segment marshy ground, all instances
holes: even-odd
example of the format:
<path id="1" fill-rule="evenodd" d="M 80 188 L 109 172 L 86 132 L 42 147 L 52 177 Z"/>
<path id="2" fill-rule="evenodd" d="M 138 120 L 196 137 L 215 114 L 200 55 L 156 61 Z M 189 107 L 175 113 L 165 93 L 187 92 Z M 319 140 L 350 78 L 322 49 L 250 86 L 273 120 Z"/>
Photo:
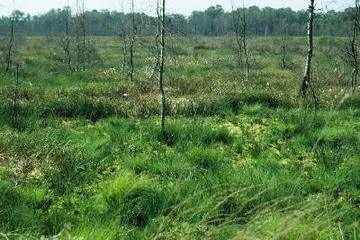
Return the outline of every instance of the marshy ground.
<path id="1" fill-rule="evenodd" d="M 304 65 L 305 38 L 288 38 L 286 68 L 282 68 L 280 38 L 250 38 L 251 67 L 249 80 L 245 81 L 242 67 L 237 64 L 232 38 L 171 38 L 167 51 L 166 80 L 168 118 L 165 133 L 159 131 L 159 102 L 157 81 L 150 78 L 154 62 L 151 38 L 138 39 L 135 59 L 136 69 L 134 81 L 130 82 L 122 72 L 122 53 L 121 42 L 118 38 L 101 37 L 91 39 L 99 52 L 100 61 L 86 71 L 69 74 L 57 60 L 59 52 L 50 38 L 24 38 L 19 53 L 23 64 L 20 70 L 19 100 L 13 105 L 15 78 L 13 70 L 0 80 L 0 239 L 38 239 L 42 236 L 52 239 L 116 239 L 358 239 L 360 235 L 360 96 L 350 90 L 350 70 L 342 60 L 346 39 L 321 37 L 316 39 L 314 71 L 314 87 L 319 100 L 318 109 L 314 112 L 311 98 L 305 100 L 297 96 Z M 18 115 L 14 122 L 14 107 Z"/>

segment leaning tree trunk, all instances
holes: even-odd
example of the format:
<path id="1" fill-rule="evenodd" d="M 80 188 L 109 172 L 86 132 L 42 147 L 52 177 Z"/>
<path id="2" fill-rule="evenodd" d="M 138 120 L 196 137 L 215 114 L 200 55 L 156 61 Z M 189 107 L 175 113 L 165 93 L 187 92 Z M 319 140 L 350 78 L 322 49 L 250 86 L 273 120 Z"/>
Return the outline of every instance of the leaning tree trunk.
<path id="1" fill-rule="evenodd" d="M 160 31 L 160 53 L 159 57 L 160 61 L 159 70 L 159 85 L 161 100 L 160 117 L 161 122 L 160 124 L 161 132 L 164 132 L 165 128 L 165 121 L 166 105 L 166 101 L 164 88 L 163 83 L 164 77 L 165 57 L 165 9 L 166 5 L 165 4 L 165 0 L 162 0 L 161 19 L 161 21 L 157 24 L 161 24 Z"/>
<path id="2" fill-rule="evenodd" d="M 308 49 L 306 62 L 304 75 L 300 88 L 300 93 L 304 96 L 306 95 L 307 91 L 311 85 L 311 76 L 312 68 L 313 48 L 313 30 L 314 26 L 315 8 L 315 0 L 310 0 L 310 3 L 308 11 L 309 11 L 308 30 Z"/>

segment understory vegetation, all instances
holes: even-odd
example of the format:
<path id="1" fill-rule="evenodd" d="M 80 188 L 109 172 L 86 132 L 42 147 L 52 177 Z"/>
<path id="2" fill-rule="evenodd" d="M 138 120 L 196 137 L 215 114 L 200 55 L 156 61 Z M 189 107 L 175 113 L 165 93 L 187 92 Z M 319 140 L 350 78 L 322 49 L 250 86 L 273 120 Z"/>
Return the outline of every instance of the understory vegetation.
<path id="1" fill-rule="evenodd" d="M 348 40 L 342 38 L 320 37 L 316 39 L 313 85 L 319 100 L 315 110 L 311 97 L 304 99 L 297 96 L 303 70 L 303 56 L 306 49 L 306 38 L 288 38 L 286 66 L 282 66 L 280 38 L 249 38 L 250 74 L 248 81 L 237 61 L 232 38 L 210 38 L 198 37 L 169 39 L 165 79 L 168 117 L 164 133 L 159 130 L 159 102 L 157 82 L 151 79 L 154 63 L 150 38 L 140 38 L 136 43 L 134 81 L 129 81 L 121 66 L 122 48 L 120 39 L 109 37 L 90 38 L 102 62 L 83 71 L 68 73 L 61 62 L 55 62 L 59 55 L 52 40 L 40 37 L 26 37 L 18 50 L 23 64 L 19 71 L 16 103 L 13 98 L 16 85 L 15 70 L 2 76 L 0 90 L 0 239 L 254 239 L 360 239 L 360 95 L 351 89 L 351 70 L 344 61 L 342 53 Z"/>

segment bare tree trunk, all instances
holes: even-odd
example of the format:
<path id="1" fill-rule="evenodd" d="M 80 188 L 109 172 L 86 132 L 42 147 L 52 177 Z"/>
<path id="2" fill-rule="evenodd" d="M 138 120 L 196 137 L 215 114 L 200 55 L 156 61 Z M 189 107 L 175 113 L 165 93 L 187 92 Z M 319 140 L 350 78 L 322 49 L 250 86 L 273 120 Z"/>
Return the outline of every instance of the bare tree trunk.
<path id="1" fill-rule="evenodd" d="M 249 81 L 250 69 L 249 57 L 248 53 L 247 42 L 247 27 L 246 10 L 243 2 L 243 11 L 242 32 L 242 38 L 244 53 L 245 57 L 246 71 L 246 81 Z"/>
<path id="2" fill-rule="evenodd" d="M 126 64 L 127 66 L 126 62 L 127 58 L 126 60 L 127 56 L 127 46 L 126 35 L 123 35 L 123 68 L 122 66 L 124 72 L 126 69 Z"/>
<path id="3" fill-rule="evenodd" d="M 246 10 L 243 2 L 242 13 L 240 13 L 238 9 L 234 11 L 233 9 L 233 18 L 235 35 L 237 48 L 237 52 L 238 64 L 244 68 L 245 68 L 245 81 L 249 81 L 250 70 L 250 66 L 248 50 L 247 41 L 247 27 Z"/>
<path id="4" fill-rule="evenodd" d="M 16 70 L 15 81 L 15 85 L 13 99 L 13 107 L 12 122 L 14 127 L 18 128 L 19 124 L 19 117 L 18 119 L 19 113 L 18 101 L 19 93 L 19 84 L 20 86 L 19 77 L 19 71 L 20 65 L 18 64 L 16 64 Z"/>
<path id="5" fill-rule="evenodd" d="M 161 28 L 161 19 L 160 8 L 160 4 L 159 0 L 157 2 L 157 32 L 155 38 L 155 63 L 152 75 L 151 75 L 150 79 L 154 79 L 158 72 L 159 72 L 160 60 L 160 46 Z"/>
<path id="6" fill-rule="evenodd" d="M 165 123 L 166 105 L 166 101 L 164 88 L 163 83 L 164 77 L 165 57 L 165 14 L 166 8 L 165 10 L 166 5 L 165 0 L 162 0 L 161 18 L 161 22 L 158 23 L 160 27 L 159 26 L 160 34 L 160 53 L 159 57 L 160 61 L 159 70 L 159 85 L 161 100 L 161 105 L 160 112 L 161 122 L 160 124 L 161 132 L 164 132 L 165 128 Z"/>
<path id="7" fill-rule="evenodd" d="M 287 51 L 286 42 L 286 38 L 284 37 L 282 37 L 282 42 L 281 40 L 282 44 L 281 46 L 282 62 L 282 68 L 285 69 L 286 67 L 286 49 Z"/>
<path id="8" fill-rule="evenodd" d="M 282 44 L 281 48 L 282 62 L 282 68 L 285 69 L 288 67 L 287 64 L 287 53 L 288 39 L 289 41 L 288 34 L 288 20 L 286 19 L 282 21 Z"/>
<path id="9" fill-rule="evenodd" d="M 311 78 L 312 68 L 313 48 L 313 29 L 314 25 L 315 9 L 315 0 L 310 0 L 310 4 L 308 9 L 309 13 L 308 28 L 308 49 L 306 63 L 304 76 L 300 87 L 300 93 L 304 96 L 306 96 L 307 91 L 311 86 Z"/>
<path id="10" fill-rule="evenodd" d="M 75 67 L 76 71 L 80 71 L 81 67 L 82 56 L 81 40 L 81 33 L 80 13 L 80 5 L 79 0 L 76 0 L 76 8 L 75 27 L 75 32 L 76 58 L 76 62 Z"/>
<path id="11" fill-rule="evenodd" d="M 122 5 L 122 9 L 121 11 L 123 15 L 122 14 L 121 21 L 121 30 L 119 34 L 120 38 L 122 39 L 123 45 L 123 51 L 122 68 L 122 72 L 125 73 L 126 73 L 127 63 L 127 59 L 128 49 L 127 42 L 128 38 L 127 33 L 128 33 L 127 28 L 127 24 L 125 12 L 124 7 L 124 5 Z M 124 4 L 124 2 L 121 3 Z"/>
<path id="12" fill-rule="evenodd" d="M 82 69 L 82 71 L 86 70 L 86 64 L 88 60 L 87 57 L 87 45 L 86 26 L 85 5 L 85 0 L 81 0 L 81 5 L 79 1 L 80 0 L 76 0 L 77 13 L 76 14 L 76 46 L 77 54 L 76 52 L 77 57 L 76 70 L 81 71 Z"/>
<path id="13" fill-rule="evenodd" d="M 237 10 L 232 9 L 233 13 L 232 14 L 234 27 L 235 37 L 237 49 L 236 48 L 237 54 L 238 65 L 241 66 L 243 65 L 242 54 L 242 48 L 243 44 L 242 43 L 242 39 L 240 25 L 241 20 L 240 19 L 239 14 L 237 14 Z"/>
<path id="14" fill-rule="evenodd" d="M 125 28 L 126 26 L 126 21 L 124 20 L 125 16 L 125 14 L 121 22 L 122 25 L 121 36 L 123 43 L 123 62 L 122 66 L 123 72 L 125 72 L 127 65 L 127 53 L 128 55 L 127 46 L 127 32 Z M 124 11 L 122 12 L 124 13 Z"/>
<path id="15" fill-rule="evenodd" d="M 10 30 L 10 34 L 8 46 L 7 50 L 6 59 L 5 58 L 6 63 L 5 74 L 9 71 L 12 64 L 12 60 L 13 56 L 12 57 L 13 51 L 15 35 L 14 33 L 15 27 L 15 22 L 14 17 L 12 17 L 11 22 Z"/>
<path id="16" fill-rule="evenodd" d="M 83 50 L 82 59 L 82 70 L 84 71 L 86 70 L 87 54 L 88 56 L 87 51 L 86 41 L 87 36 L 86 31 L 86 24 L 85 7 L 85 0 L 82 0 L 82 11 L 81 9 L 82 19 L 81 23 L 82 31 L 82 46 Z"/>
<path id="17" fill-rule="evenodd" d="M 66 8 L 66 12 L 65 27 L 65 36 L 63 45 L 63 49 L 65 54 L 65 60 L 67 64 L 69 72 L 73 72 L 72 61 L 71 52 L 71 48 L 70 43 L 71 45 L 70 32 L 70 20 L 71 14 L 69 4 Z"/>
<path id="18" fill-rule="evenodd" d="M 134 75 L 134 46 L 136 38 L 137 29 L 136 28 L 135 13 L 135 9 L 134 0 L 131 0 L 131 4 L 132 20 L 132 29 L 130 42 L 129 47 L 130 56 L 129 61 L 130 72 L 129 73 L 130 80 L 133 81 Z"/>
<path id="19" fill-rule="evenodd" d="M 352 81 L 351 83 L 353 91 L 355 91 L 357 86 L 358 79 L 359 73 L 359 63 L 358 40 L 358 36 L 360 20 L 360 11 L 359 0 L 355 0 L 355 6 L 353 20 L 353 34 L 351 42 L 351 49 L 352 67 L 353 68 L 352 75 Z"/>
<path id="20" fill-rule="evenodd" d="M 283 69 L 286 69 L 287 67 L 287 62 L 286 64 L 287 56 L 287 45 L 288 39 L 287 37 L 288 33 L 287 24 L 287 20 L 283 20 L 282 22 L 281 20 L 281 35 L 282 33 L 281 40 L 281 65 Z"/>

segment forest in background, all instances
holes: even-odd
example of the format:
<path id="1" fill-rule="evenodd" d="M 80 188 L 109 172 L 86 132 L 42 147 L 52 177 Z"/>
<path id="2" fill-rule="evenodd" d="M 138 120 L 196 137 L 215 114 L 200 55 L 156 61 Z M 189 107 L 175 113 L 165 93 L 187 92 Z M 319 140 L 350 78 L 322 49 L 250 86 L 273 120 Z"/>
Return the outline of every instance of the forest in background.
<path id="1" fill-rule="evenodd" d="M 279 36 L 283 35 L 296 36 L 304 36 L 306 33 L 306 23 L 308 15 L 307 10 L 295 11 L 290 8 L 275 9 L 270 7 L 262 8 L 253 6 L 245 9 L 248 27 L 248 34 L 252 36 Z M 233 34 L 234 30 L 234 25 L 233 20 L 235 11 L 242 11 L 242 9 L 238 9 L 233 12 L 226 12 L 221 5 L 209 7 L 206 11 L 194 11 L 189 17 L 179 14 L 170 14 L 166 16 L 166 24 L 168 33 L 175 34 L 181 36 L 201 35 L 210 36 L 221 36 Z M 65 32 L 64 23 L 66 20 L 69 9 L 66 8 L 62 9 L 54 9 L 44 14 L 32 16 L 19 11 L 14 11 L 12 16 L 0 18 L 0 35 L 8 35 L 10 23 L 12 17 L 17 20 L 17 31 L 19 34 L 36 36 L 60 35 Z M 94 36 L 111 36 L 118 35 L 125 29 L 130 27 L 132 19 L 132 13 L 128 14 L 116 11 L 101 10 L 85 11 L 86 22 L 88 34 Z M 342 11 L 334 11 L 318 12 L 314 28 L 314 35 L 343 36 L 349 36 L 351 32 L 352 16 L 353 12 L 351 7 Z M 152 35 L 156 30 L 156 26 L 157 22 L 156 17 L 147 15 L 144 13 L 136 13 L 135 17 L 137 28 L 137 34 L 144 36 Z M 72 20 L 75 21 L 75 15 Z"/>
<path id="2" fill-rule="evenodd" d="M 131 0 L 131 13 L 115 20 L 111 18 L 101 21 L 90 16 L 93 12 L 85 12 L 85 0 L 77 1 L 76 11 L 66 8 L 49 15 L 58 16 L 58 20 L 38 22 L 46 16 L 31 17 L 15 11 L 10 18 L 3 18 L 3 37 L 0 45 L 0 240 L 30 239 L 55 240 L 69 239 L 174 240 L 273 239 L 294 240 L 359 240 L 360 233 L 360 0 L 355 0 L 354 8 L 333 15 L 345 16 L 333 24 L 324 24 L 326 14 L 317 10 L 315 0 L 309 0 L 307 17 L 296 20 L 297 13 L 288 21 L 273 16 L 267 20 L 241 8 L 232 13 L 226 13 L 219 7 L 210 7 L 206 12 L 196 12 L 189 18 L 182 17 L 184 25 L 177 24 L 173 15 L 167 15 L 166 0 L 157 0 L 157 17 L 148 17 L 135 12 L 135 1 Z M 329 34 L 331 27 L 337 36 L 318 36 Z"/>

